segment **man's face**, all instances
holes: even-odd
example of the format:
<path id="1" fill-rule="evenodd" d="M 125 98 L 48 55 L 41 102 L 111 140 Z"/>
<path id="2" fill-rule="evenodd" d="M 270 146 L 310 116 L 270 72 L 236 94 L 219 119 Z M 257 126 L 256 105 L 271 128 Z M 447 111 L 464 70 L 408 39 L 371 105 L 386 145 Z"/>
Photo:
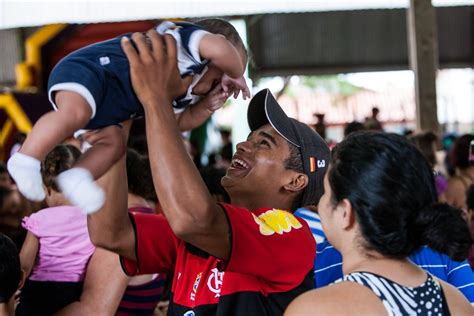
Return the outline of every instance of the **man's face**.
<path id="1" fill-rule="evenodd" d="M 289 156 L 289 147 L 287 141 L 283 138 L 268 124 L 252 132 L 248 137 L 247 141 L 237 144 L 237 151 L 234 155 L 231 164 L 221 182 L 228 193 L 233 197 L 237 194 L 249 194 L 251 195 L 274 194 L 278 193 L 288 180 L 288 177 L 293 171 L 285 169 L 284 163 Z"/>

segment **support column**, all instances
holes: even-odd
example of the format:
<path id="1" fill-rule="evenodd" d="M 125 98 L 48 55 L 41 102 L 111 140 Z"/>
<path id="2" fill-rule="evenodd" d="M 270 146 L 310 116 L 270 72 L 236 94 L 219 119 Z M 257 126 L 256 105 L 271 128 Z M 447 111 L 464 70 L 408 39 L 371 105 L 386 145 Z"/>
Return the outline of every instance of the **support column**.
<path id="1" fill-rule="evenodd" d="M 437 31 L 436 30 L 436 18 L 435 11 L 430 0 L 410 0 L 410 6 L 407 12 L 409 57 L 410 63 L 410 67 L 413 71 L 415 76 L 416 102 L 416 122 L 417 130 L 432 131 L 439 134 L 440 130 L 437 114 L 436 85 L 436 73 L 438 66 Z"/>

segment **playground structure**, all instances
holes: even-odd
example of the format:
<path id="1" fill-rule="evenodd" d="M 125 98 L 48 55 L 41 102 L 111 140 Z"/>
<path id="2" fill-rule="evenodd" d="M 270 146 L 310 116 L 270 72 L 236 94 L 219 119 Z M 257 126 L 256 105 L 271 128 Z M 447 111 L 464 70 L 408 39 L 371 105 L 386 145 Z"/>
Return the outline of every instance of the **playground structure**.
<path id="1" fill-rule="evenodd" d="M 4 161 L 8 158 L 16 136 L 20 133 L 25 134 L 29 133 L 37 119 L 52 109 L 49 103 L 46 90 L 48 77 L 52 69 L 61 58 L 78 49 L 94 43 L 112 38 L 122 34 L 139 31 L 145 31 L 156 25 L 156 21 L 139 21 L 137 22 L 103 23 L 91 24 L 52 24 L 41 27 L 25 41 L 25 58 L 24 62 L 17 64 L 15 69 L 16 81 L 16 88 L 14 92 L 8 92 L 0 93 L 0 160 Z"/>

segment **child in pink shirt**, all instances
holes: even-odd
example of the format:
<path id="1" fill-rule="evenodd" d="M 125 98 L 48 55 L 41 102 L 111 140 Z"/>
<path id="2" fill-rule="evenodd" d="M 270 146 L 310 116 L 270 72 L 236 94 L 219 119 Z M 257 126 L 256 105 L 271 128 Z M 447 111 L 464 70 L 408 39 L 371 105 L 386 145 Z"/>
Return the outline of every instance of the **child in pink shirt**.
<path id="1" fill-rule="evenodd" d="M 87 264 L 95 249 L 89 238 L 87 227 L 87 217 L 79 208 L 70 205 L 56 186 L 55 179 L 58 174 L 70 168 L 80 155 L 80 150 L 70 145 L 59 145 L 47 156 L 41 167 L 42 176 L 46 195 L 46 201 L 49 207 L 23 219 L 23 227 L 28 230 L 27 236 L 20 253 L 21 264 L 25 274 L 26 281 L 21 294 L 20 303 L 16 311 L 17 315 L 50 315 L 65 306 L 79 299 L 82 289 L 82 282 L 84 278 Z"/>

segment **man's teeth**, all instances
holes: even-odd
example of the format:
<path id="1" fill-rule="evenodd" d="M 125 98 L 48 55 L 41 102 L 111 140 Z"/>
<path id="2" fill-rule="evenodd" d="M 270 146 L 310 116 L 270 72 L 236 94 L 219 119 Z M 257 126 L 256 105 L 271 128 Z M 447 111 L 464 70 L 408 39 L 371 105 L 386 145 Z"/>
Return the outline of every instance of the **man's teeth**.
<path id="1" fill-rule="evenodd" d="M 248 164 L 244 161 L 236 158 L 234 159 L 233 160 L 233 165 L 234 167 L 238 167 L 245 168 L 245 169 L 249 168 Z"/>

